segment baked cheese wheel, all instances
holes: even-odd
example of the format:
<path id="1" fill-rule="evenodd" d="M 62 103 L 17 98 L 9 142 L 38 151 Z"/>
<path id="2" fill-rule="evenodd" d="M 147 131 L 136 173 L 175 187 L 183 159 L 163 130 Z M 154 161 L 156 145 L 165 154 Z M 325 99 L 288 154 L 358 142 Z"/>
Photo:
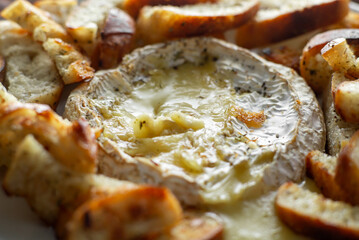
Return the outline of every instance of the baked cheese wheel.
<path id="1" fill-rule="evenodd" d="M 65 116 L 71 120 L 86 118 L 93 127 L 101 128 L 102 132 L 98 140 L 100 147 L 99 153 L 100 171 L 106 175 L 135 182 L 166 186 L 186 205 L 196 205 L 232 202 L 258 192 L 259 189 L 273 188 L 289 180 L 300 181 L 304 174 L 304 158 L 309 151 L 315 149 L 324 150 L 325 134 L 322 112 L 313 93 L 302 78 L 289 68 L 266 61 L 255 54 L 229 43 L 210 38 L 191 38 L 153 45 L 138 49 L 125 57 L 118 69 L 98 72 L 91 82 L 85 83 L 72 92 L 65 107 Z"/>

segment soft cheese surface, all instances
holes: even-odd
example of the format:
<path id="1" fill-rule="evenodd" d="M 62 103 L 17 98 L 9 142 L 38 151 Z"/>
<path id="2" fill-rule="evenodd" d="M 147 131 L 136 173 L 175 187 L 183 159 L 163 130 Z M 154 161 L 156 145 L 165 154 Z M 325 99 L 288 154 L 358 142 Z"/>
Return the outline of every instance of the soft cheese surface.
<path id="1" fill-rule="evenodd" d="M 65 115 L 72 120 L 82 117 L 87 118 L 93 126 L 102 129 L 102 133 L 98 140 L 101 147 L 100 156 L 100 167 L 102 172 L 108 175 L 137 182 L 168 186 L 186 205 L 222 203 L 231 202 L 240 198 L 248 197 L 268 187 L 275 187 L 288 180 L 298 181 L 302 178 L 304 168 L 303 159 L 308 151 L 314 149 L 322 149 L 324 145 L 324 132 L 322 115 L 314 96 L 302 79 L 289 69 L 268 62 L 247 51 L 217 40 L 203 38 L 176 41 L 169 43 L 150 46 L 138 50 L 126 57 L 118 70 L 99 72 L 91 82 L 81 86 L 71 94 L 66 107 Z"/>

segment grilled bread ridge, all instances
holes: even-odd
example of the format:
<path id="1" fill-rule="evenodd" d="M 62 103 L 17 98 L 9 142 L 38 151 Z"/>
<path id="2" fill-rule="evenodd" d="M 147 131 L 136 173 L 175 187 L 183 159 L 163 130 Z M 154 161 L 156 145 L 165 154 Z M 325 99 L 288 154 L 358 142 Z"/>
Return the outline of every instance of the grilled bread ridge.
<path id="1" fill-rule="evenodd" d="M 104 71 L 98 72 L 91 82 L 83 84 L 71 94 L 66 105 L 65 116 L 71 120 L 85 117 L 93 127 L 103 128 L 103 132 L 99 138 L 99 167 L 101 172 L 107 175 L 127 180 L 169 187 L 183 203 L 190 205 L 231 201 L 250 194 L 252 190 L 269 186 L 277 186 L 288 180 L 300 181 L 304 175 L 304 164 L 302 160 L 309 151 L 324 148 L 325 134 L 323 116 L 313 93 L 303 80 L 291 69 L 271 63 L 244 49 L 239 48 L 232 44 L 210 38 L 192 38 L 144 47 L 125 57 L 118 70 Z M 279 119 L 278 111 L 284 112 L 285 119 Z M 223 174 L 213 169 L 228 169 Z M 278 105 L 284 106 L 281 110 L 277 109 Z M 279 141 L 283 147 L 276 147 Z M 260 171 L 251 172 L 254 168 Z M 285 127 L 279 125 L 289 123 Z M 213 163 L 210 159 L 216 159 Z"/>
<path id="2" fill-rule="evenodd" d="M 346 16 L 349 10 L 349 0 L 325 0 L 315 1 L 315 2 L 306 0 L 300 1 L 293 1 L 283 0 L 279 1 L 267 0 L 261 0 L 261 8 L 256 16 L 253 20 L 237 29 L 233 30 L 235 35 L 235 42 L 240 46 L 251 48 L 261 46 L 279 41 L 302 34 L 303 33 L 338 22 Z"/>

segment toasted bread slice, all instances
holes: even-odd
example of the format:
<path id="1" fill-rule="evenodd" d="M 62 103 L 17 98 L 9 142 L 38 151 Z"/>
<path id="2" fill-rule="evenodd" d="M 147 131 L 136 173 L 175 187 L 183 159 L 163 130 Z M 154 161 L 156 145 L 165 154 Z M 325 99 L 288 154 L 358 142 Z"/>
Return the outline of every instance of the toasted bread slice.
<path id="1" fill-rule="evenodd" d="M 120 191 L 109 196 L 99 197 L 88 201 L 81 205 L 74 213 L 67 225 L 67 229 L 68 233 L 66 239 L 70 240 L 85 239 L 101 240 L 104 239 L 149 239 L 158 239 L 164 235 L 169 235 L 171 228 L 182 218 L 182 211 L 179 204 L 170 191 L 164 188 L 159 188 L 148 186 L 140 186 L 134 189 Z"/>
<path id="2" fill-rule="evenodd" d="M 307 175 L 312 178 L 321 191 L 324 196 L 333 200 L 337 200 L 346 201 L 347 199 L 347 195 L 340 186 L 335 179 L 335 175 L 337 164 L 337 156 L 330 156 L 322 152 L 318 151 L 311 151 L 306 157 L 306 167 Z"/>
<path id="3" fill-rule="evenodd" d="M 123 56 L 128 53 L 132 50 L 134 46 L 135 24 L 134 20 L 126 13 L 123 11 L 115 8 L 110 10 L 109 10 L 103 26 L 101 32 L 99 39 L 97 39 L 96 48 L 95 52 L 92 56 L 92 64 L 95 68 L 106 69 L 113 68 L 117 66 L 121 61 Z"/>
<path id="4" fill-rule="evenodd" d="M 61 76 L 65 84 L 69 84 L 86 80 L 91 79 L 94 75 L 94 69 L 90 66 L 90 62 L 78 51 L 70 44 L 65 42 L 60 39 L 54 38 L 50 38 L 45 42 L 44 41 L 43 46 L 46 51 L 55 62 Z"/>
<path id="5" fill-rule="evenodd" d="M 204 3 L 184 6 L 180 7 L 170 6 L 143 7 L 137 20 L 137 31 L 144 42 L 149 43 L 159 42 L 170 39 L 210 34 L 222 32 L 242 25 L 252 18 L 258 10 L 259 4 L 257 0 L 242 0 L 238 1 L 230 0 L 220 0 L 215 3 Z"/>
<path id="6" fill-rule="evenodd" d="M 230 33 L 227 34 L 231 36 L 235 34 L 235 42 L 240 46 L 250 48 L 257 47 L 276 42 L 305 33 L 337 22 L 343 19 L 347 14 L 349 10 L 349 0 L 322 0 L 313 2 L 308 0 L 298 1 L 293 1 L 283 0 L 279 1 L 267 0 L 261 0 L 261 8 L 253 20 Z"/>
<path id="7" fill-rule="evenodd" d="M 80 5 L 75 8 L 69 16 L 66 22 L 66 26 L 67 30 L 80 47 L 85 50 L 88 56 L 92 56 L 94 51 L 96 47 L 97 39 L 99 36 L 107 15 L 110 10 L 116 8 L 121 8 L 124 0 L 108 0 L 104 1 L 94 0 L 89 0 L 85 1 L 82 1 Z"/>
<path id="8" fill-rule="evenodd" d="M 0 40 L 0 54 L 4 57 L 6 65 L 3 83 L 7 88 L 10 93 L 14 95 L 17 99 L 23 102 L 41 103 L 46 104 L 53 108 L 55 108 L 59 100 L 63 87 L 63 83 L 54 63 L 44 50 L 42 49 L 41 44 L 35 42 L 31 37 L 28 32 L 22 29 L 15 23 L 8 21 L 1 21 L 0 24 L 1 31 Z"/>
<path id="9" fill-rule="evenodd" d="M 344 38 L 350 41 L 354 40 L 359 37 L 359 31 L 354 29 L 336 29 L 321 33 L 316 35 L 311 39 L 309 41 L 304 48 L 301 58 L 300 67 L 300 71 L 301 75 L 307 82 L 316 93 L 321 94 L 326 88 L 330 81 L 333 71 L 329 64 L 325 60 L 322 56 L 321 53 L 322 48 L 331 41 L 337 38 Z"/>
<path id="10" fill-rule="evenodd" d="M 335 72 L 332 77 L 332 92 L 334 103 L 335 109 L 338 114 L 345 122 L 352 123 L 359 123 L 359 105 L 358 107 L 359 99 L 359 94 L 358 90 L 359 82 L 358 80 L 352 80 L 345 77 L 343 73 Z"/>
<path id="11" fill-rule="evenodd" d="M 65 23 L 67 18 L 71 12 L 77 5 L 77 0 L 38 0 L 33 4 L 37 7 L 49 13 L 50 13 L 52 19 L 58 23 L 64 26 Z"/>
<path id="12" fill-rule="evenodd" d="M 324 92 L 323 101 L 323 110 L 325 118 L 325 122 L 327 130 L 327 144 L 326 148 L 328 153 L 333 156 L 336 156 L 347 143 L 352 136 L 359 128 L 359 124 L 345 122 L 337 113 L 334 105 L 331 85 L 330 84 Z"/>
<path id="13" fill-rule="evenodd" d="M 80 172 L 95 172 L 97 168 L 96 161 L 97 146 L 94 132 L 90 128 L 86 122 L 82 120 L 72 123 L 61 118 L 46 105 L 34 104 L 25 104 L 18 102 L 14 103 L 1 104 L 0 109 L 0 164 L 8 166 L 15 153 L 17 146 L 27 134 L 33 134 L 57 160 L 66 166 Z"/>
<path id="14" fill-rule="evenodd" d="M 31 206 L 39 215 L 45 221 L 52 224 L 56 221 L 62 209 L 75 209 L 78 205 L 78 199 L 84 196 L 88 197 L 93 195 L 110 194 L 120 190 L 124 190 L 135 188 L 135 184 L 111 179 L 100 175 L 79 173 L 64 166 L 54 159 L 48 151 L 31 135 L 27 135 L 19 144 L 14 157 L 7 171 L 3 184 L 4 189 L 8 194 L 25 197 Z"/>
<path id="15" fill-rule="evenodd" d="M 333 40 L 328 43 L 322 48 L 321 53 L 323 57 L 332 68 L 335 72 L 341 72 L 346 75 L 350 76 L 354 78 L 359 78 L 359 63 L 354 53 L 345 38 L 341 37 Z M 359 36 L 359 29 L 352 29 L 351 32 L 353 32 L 353 36 Z M 355 40 L 359 41 L 357 37 Z"/>
<path id="16" fill-rule="evenodd" d="M 30 3 L 24 0 L 17 0 L 14 2 L 1 12 L 1 16 L 7 19 L 15 22 L 19 24 L 23 28 L 32 33 L 33 33 L 33 38 L 37 41 L 43 42 L 50 38 L 58 38 L 62 39 L 68 42 L 72 40 L 69 35 L 63 27 L 48 17 L 46 13 L 40 9 L 34 6 Z"/>
<path id="17" fill-rule="evenodd" d="M 172 228 L 169 239 L 172 240 L 185 240 L 189 239 L 194 240 L 220 240 L 224 239 L 224 232 L 223 225 L 212 217 L 201 214 L 197 214 L 192 212 L 188 212 L 184 211 L 184 217 L 177 225 Z"/>
<path id="18" fill-rule="evenodd" d="M 340 153 L 338 159 L 338 164 L 335 177 L 338 183 L 340 184 L 341 188 L 345 190 L 348 194 L 352 203 L 358 205 L 359 203 L 359 155 L 358 151 L 359 147 L 359 132 L 357 131 L 351 138 L 349 142 L 343 149 Z"/>
<path id="19" fill-rule="evenodd" d="M 276 210 L 280 219 L 292 229 L 298 233 L 304 234 L 308 236 L 320 239 L 359 239 L 359 207 L 353 207 L 350 205 L 343 202 L 330 200 L 323 197 L 322 195 L 305 190 L 301 188 L 297 185 L 292 183 L 286 183 L 279 188 L 275 203 Z"/>
<path id="20" fill-rule="evenodd" d="M 144 0 L 140 1 L 136 0 L 124 0 L 123 5 L 123 9 L 133 17 L 136 19 L 141 9 L 145 6 L 167 5 L 176 6 L 180 6 L 193 4 L 209 2 L 216 2 L 219 0 Z"/>
<path id="21" fill-rule="evenodd" d="M 5 18 L 16 22 L 31 33 L 35 41 L 42 42 L 46 52 L 50 55 L 55 62 L 59 72 L 66 84 L 77 82 L 91 78 L 93 75 L 94 70 L 90 67 L 90 63 L 88 59 L 78 51 L 72 43 L 72 38 L 63 27 L 48 17 L 44 11 L 23 0 L 18 0 L 2 11 L 2 16 Z"/>

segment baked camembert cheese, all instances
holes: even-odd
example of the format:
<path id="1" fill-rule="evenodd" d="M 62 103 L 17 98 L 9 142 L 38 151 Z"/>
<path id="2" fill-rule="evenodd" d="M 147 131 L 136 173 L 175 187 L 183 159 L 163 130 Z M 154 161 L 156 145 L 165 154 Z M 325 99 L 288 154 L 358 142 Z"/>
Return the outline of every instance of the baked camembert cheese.
<path id="1" fill-rule="evenodd" d="M 287 68 L 267 62 L 250 52 L 221 41 L 208 38 L 195 38 L 149 46 L 135 51 L 126 57 L 118 70 L 114 70 L 98 72 L 92 81 L 81 86 L 71 94 L 67 103 L 65 115 L 71 120 L 84 117 L 95 127 L 103 129 L 98 141 L 102 150 L 99 161 L 102 172 L 108 175 L 137 182 L 164 185 L 168 187 L 186 204 L 230 202 L 239 198 L 249 190 L 263 185 L 276 186 L 288 180 L 299 181 L 303 175 L 303 160 L 306 153 L 312 149 L 324 149 L 324 132 L 322 115 L 314 95 L 301 78 Z"/>
<path id="2" fill-rule="evenodd" d="M 98 141 L 100 146 L 99 153 L 100 171 L 106 175 L 135 182 L 165 186 L 169 188 L 184 205 L 208 207 L 236 203 L 240 200 L 257 197 L 269 189 L 276 189 L 280 184 L 290 180 L 299 181 L 304 178 L 304 157 L 311 149 L 324 149 L 325 133 L 322 113 L 314 95 L 303 79 L 292 70 L 283 66 L 271 63 L 246 50 L 216 39 L 206 38 L 181 39 L 180 40 L 148 46 L 137 50 L 126 56 L 118 69 L 97 72 L 93 80 L 82 85 L 72 92 L 66 104 L 65 116 L 71 120 L 86 118 L 93 127 L 103 129 Z"/>

